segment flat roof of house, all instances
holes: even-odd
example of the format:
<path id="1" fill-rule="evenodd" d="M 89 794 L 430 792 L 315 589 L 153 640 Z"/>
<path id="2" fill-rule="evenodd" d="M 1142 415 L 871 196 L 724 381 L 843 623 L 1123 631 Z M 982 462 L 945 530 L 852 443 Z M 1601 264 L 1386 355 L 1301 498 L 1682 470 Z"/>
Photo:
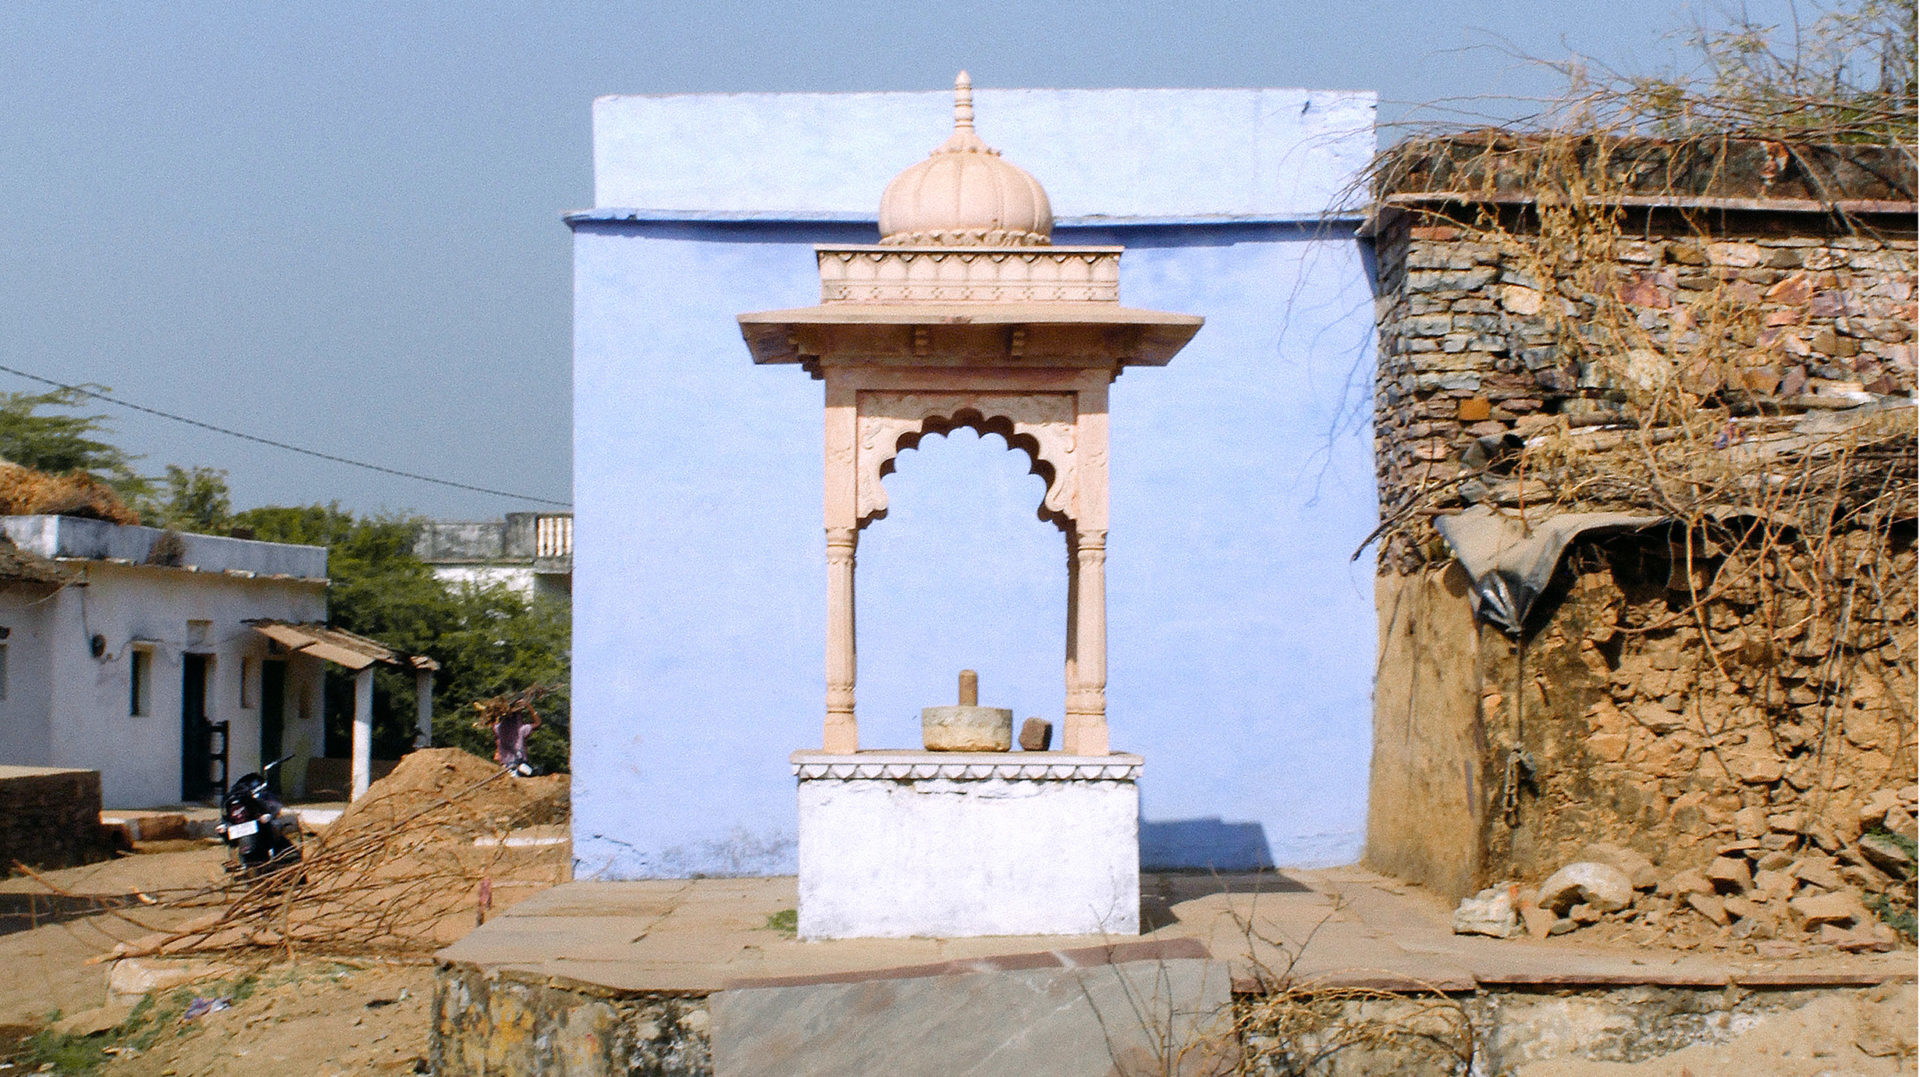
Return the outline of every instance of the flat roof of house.
<path id="1" fill-rule="evenodd" d="M 53 561 L 107 563 L 167 570 L 221 574 L 231 577 L 326 582 L 327 550 L 321 547 L 196 534 L 68 516 L 31 515 L 0 517 L 0 531 L 22 551 Z"/>

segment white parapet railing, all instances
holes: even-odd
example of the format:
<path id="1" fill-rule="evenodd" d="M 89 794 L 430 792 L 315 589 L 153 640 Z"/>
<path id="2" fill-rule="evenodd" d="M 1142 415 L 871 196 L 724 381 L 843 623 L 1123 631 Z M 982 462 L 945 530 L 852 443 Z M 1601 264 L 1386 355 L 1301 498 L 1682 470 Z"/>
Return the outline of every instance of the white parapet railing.
<path id="1" fill-rule="evenodd" d="M 573 518 L 571 514 L 542 514 L 535 519 L 535 557 L 540 559 L 553 558 L 571 558 L 573 550 Z"/>

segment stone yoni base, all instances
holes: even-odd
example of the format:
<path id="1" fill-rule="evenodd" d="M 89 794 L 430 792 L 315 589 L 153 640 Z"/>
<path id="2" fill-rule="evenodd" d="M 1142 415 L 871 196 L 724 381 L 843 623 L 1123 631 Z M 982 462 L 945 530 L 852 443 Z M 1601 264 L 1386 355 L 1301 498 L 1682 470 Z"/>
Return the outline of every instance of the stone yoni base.
<path id="1" fill-rule="evenodd" d="M 1137 934 L 1139 907 L 1137 780 L 1143 761 L 1139 755 L 1072 756 L 1056 753 L 862 752 L 850 755 L 801 750 L 790 758 L 798 781 L 799 831 L 798 931 L 802 939 L 927 936 Z"/>

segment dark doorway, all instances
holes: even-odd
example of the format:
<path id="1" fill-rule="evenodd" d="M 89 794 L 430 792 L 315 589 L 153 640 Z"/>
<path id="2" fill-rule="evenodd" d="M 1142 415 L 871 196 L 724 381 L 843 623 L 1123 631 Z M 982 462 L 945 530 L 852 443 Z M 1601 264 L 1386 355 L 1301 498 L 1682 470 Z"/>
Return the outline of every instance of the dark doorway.
<path id="1" fill-rule="evenodd" d="M 286 666 L 285 660 L 265 660 L 261 666 L 260 693 L 260 763 L 263 767 L 281 758 L 284 753 Z M 281 792 L 278 768 L 268 774 L 270 785 L 276 793 Z"/>
<path id="2" fill-rule="evenodd" d="M 206 713 L 208 671 L 211 663 L 210 655 L 189 653 L 183 655 L 182 711 L 182 771 L 181 796 L 183 801 L 191 803 L 208 799 L 213 786 L 211 766 L 213 730 Z"/>

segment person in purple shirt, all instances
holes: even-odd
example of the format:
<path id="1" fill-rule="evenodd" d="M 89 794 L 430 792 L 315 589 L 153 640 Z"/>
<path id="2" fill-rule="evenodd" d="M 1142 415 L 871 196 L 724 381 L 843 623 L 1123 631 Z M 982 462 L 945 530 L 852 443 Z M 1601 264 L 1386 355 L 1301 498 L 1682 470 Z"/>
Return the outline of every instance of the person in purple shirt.
<path id="1" fill-rule="evenodd" d="M 482 715 L 475 725 L 483 729 L 491 726 L 495 741 L 495 761 L 511 773 L 521 776 L 531 776 L 533 772 L 528 756 L 528 740 L 533 730 L 539 727 L 542 721 L 532 705 L 533 700 L 545 692 L 544 686 L 535 686 L 510 697 L 497 697 L 474 704 Z"/>

